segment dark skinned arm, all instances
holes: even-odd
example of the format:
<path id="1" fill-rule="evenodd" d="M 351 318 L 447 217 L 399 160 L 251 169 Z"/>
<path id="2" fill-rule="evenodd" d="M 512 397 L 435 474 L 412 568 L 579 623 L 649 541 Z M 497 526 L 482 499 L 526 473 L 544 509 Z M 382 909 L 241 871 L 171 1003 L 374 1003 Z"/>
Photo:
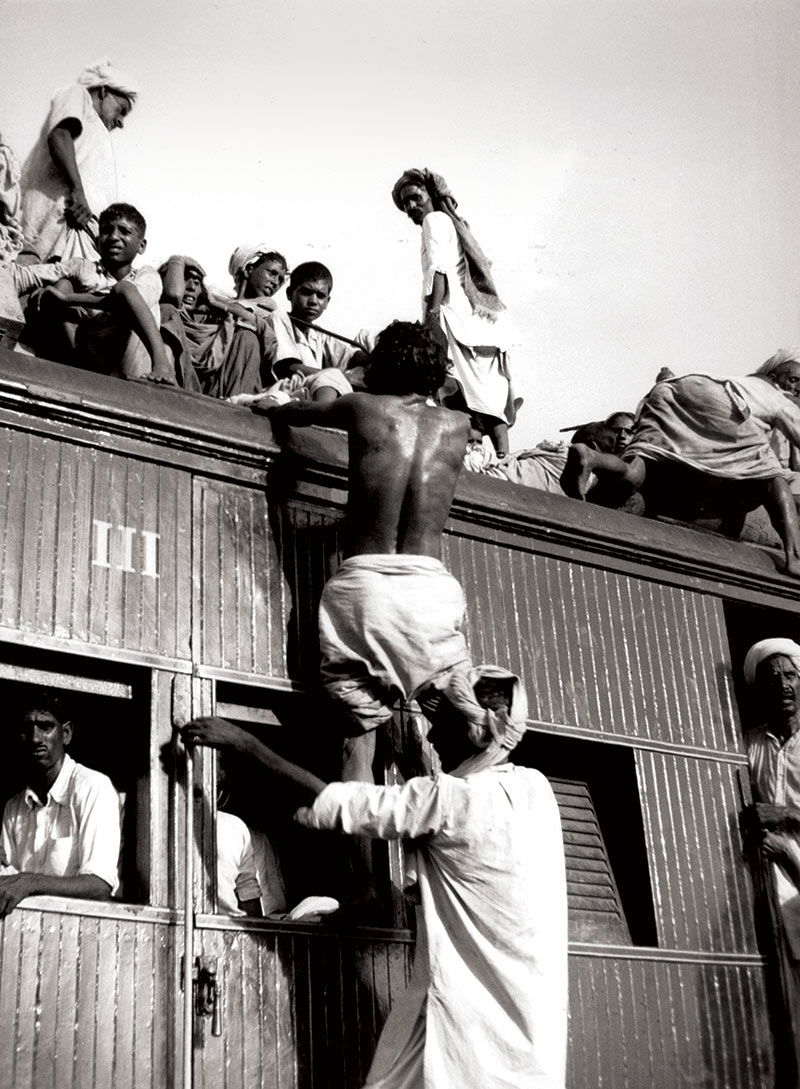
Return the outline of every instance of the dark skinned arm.
<path id="1" fill-rule="evenodd" d="M 447 291 L 447 275 L 438 271 L 434 275 L 432 291 L 425 299 L 426 319 L 433 320 L 438 320 L 440 308 Z"/>
<path id="2" fill-rule="evenodd" d="M 23 872 L 18 874 L 0 877 L 0 918 L 6 917 L 23 899 L 33 895 L 47 895 L 96 900 L 105 900 L 110 898 L 111 888 L 106 881 L 92 874 L 60 877 L 34 873 Z"/>
<path id="3" fill-rule="evenodd" d="M 268 415 L 272 421 L 296 427 L 302 427 L 315 425 L 346 430 L 352 418 L 352 394 L 347 394 L 331 402 L 316 402 L 310 401 L 294 402 L 278 406 L 253 404 L 253 411 Z"/>
<path id="4" fill-rule="evenodd" d="M 185 268 L 186 262 L 184 256 L 174 255 L 168 259 L 166 270 L 162 278 L 163 286 L 163 300 L 177 307 L 181 307 L 185 286 Z"/>
<path id="5" fill-rule="evenodd" d="M 54 162 L 64 177 L 69 187 L 69 193 L 66 210 L 69 225 L 79 228 L 85 228 L 93 218 L 93 214 L 87 203 L 79 170 L 76 162 L 74 140 L 80 132 L 80 124 L 77 119 L 67 119 L 55 127 L 48 136 L 48 148 Z"/>

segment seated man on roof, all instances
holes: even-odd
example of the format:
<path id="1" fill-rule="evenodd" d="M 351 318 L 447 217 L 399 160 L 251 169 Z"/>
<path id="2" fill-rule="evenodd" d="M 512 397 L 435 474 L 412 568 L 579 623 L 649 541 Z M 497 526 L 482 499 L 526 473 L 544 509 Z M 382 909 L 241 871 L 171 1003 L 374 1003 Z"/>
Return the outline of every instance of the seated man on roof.
<path id="1" fill-rule="evenodd" d="M 140 212 L 131 205 L 120 203 L 109 206 L 100 214 L 98 240 L 100 259 L 72 258 L 61 262 L 14 266 L 15 286 L 21 295 L 43 287 L 26 338 L 37 352 L 55 360 L 98 372 L 130 379 L 144 378 L 176 385 L 175 367 L 160 335 L 160 314 L 161 278 L 151 266 L 133 267 L 134 259 L 146 249 L 146 223 Z"/>
<path id="2" fill-rule="evenodd" d="M 262 391 L 262 360 L 273 352 L 275 339 L 265 318 L 258 318 L 236 302 L 217 295 L 205 286 L 205 273 L 198 261 L 182 255 L 173 255 L 158 269 L 164 285 L 161 313 L 162 324 L 175 334 L 187 354 L 199 381 L 202 392 L 219 399 Z"/>
<path id="3" fill-rule="evenodd" d="M 13 280 L 13 265 L 22 249 L 24 240 L 19 220 L 20 200 L 20 173 L 18 161 L 12 148 L 4 142 L 0 133 L 0 346 L 13 348 L 23 328 L 24 318 Z"/>
<path id="4" fill-rule="evenodd" d="M 640 407 L 632 439 L 621 456 L 591 450 L 583 444 L 573 444 L 562 481 L 566 493 L 585 500 L 592 473 L 624 498 L 646 486 L 645 499 L 648 509 L 661 488 L 694 492 L 699 488 L 712 488 L 733 507 L 765 507 L 784 548 L 786 573 L 800 577 L 800 524 L 784 470 L 770 445 L 772 430 L 779 429 L 791 442 L 800 443 L 800 408 L 793 396 L 800 388 L 800 351 L 790 351 L 772 372 L 722 380 L 699 374 L 658 381 Z"/>
<path id="5" fill-rule="evenodd" d="M 101 900 L 109 898 L 117 889 L 121 835 L 119 796 L 106 775 L 75 762 L 66 752 L 74 731 L 62 695 L 43 687 L 28 693 L 14 710 L 10 731 L 21 752 L 26 787 L 7 802 L 3 815 L 0 848 L 0 917 L 4 917 L 29 895 L 49 895 Z"/>
<path id="6" fill-rule="evenodd" d="M 438 406 L 433 398 L 445 380 L 447 352 L 435 330 L 417 323 L 395 322 L 379 334 L 365 377 L 368 392 L 349 394 L 327 404 L 297 403 L 271 408 L 262 403 L 273 424 L 342 428 L 349 436 L 349 479 L 344 560 L 323 591 L 319 612 L 322 682 L 347 719 L 352 736 L 346 740 L 343 779 L 371 781 L 377 728 L 390 722 L 396 701 L 418 699 L 427 715 L 468 696 L 478 715 L 482 713 L 471 687 L 462 681 L 471 664 L 463 629 L 465 604 L 462 588 L 441 563 L 442 537 L 462 463 L 469 427 L 467 415 Z"/>
<path id="7" fill-rule="evenodd" d="M 262 309 L 268 311 L 277 310 L 277 301 L 274 297 L 288 276 L 288 265 L 282 254 L 270 249 L 263 243 L 239 246 L 230 257 L 228 269 L 234 281 L 235 299 L 246 308 L 252 310 Z"/>
<path id="8" fill-rule="evenodd" d="M 317 261 L 300 264 L 292 271 L 288 288 L 290 312 L 274 310 L 269 317 L 276 341 L 271 361 L 272 378 L 290 390 L 301 389 L 315 402 L 328 402 L 354 390 L 346 372 L 362 367 L 366 357 L 355 343 L 317 328 L 315 324 L 329 305 L 333 282 L 332 275 L 326 266 Z M 237 398 L 234 403 L 255 404 L 254 398 Z M 264 396 L 274 396 L 275 389 L 267 389 Z"/>

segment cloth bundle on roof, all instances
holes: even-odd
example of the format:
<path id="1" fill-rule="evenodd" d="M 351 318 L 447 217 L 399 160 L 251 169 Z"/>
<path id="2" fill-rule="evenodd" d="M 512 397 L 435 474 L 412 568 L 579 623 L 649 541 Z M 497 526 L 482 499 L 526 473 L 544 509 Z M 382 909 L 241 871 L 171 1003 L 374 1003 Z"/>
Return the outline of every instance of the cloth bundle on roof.
<path id="1" fill-rule="evenodd" d="M 762 640 L 753 645 L 746 655 L 743 668 L 745 679 L 748 684 L 753 684 L 756 678 L 758 667 L 769 658 L 779 655 L 784 656 L 792 660 L 800 673 L 800 645 L 790 639 L 777 637 Z"/>
<path id="2" fill-rule="evenodd" d="M 131 77 L 116 67 L 109 58 L 105 57 L 84 68 L 78 77 L 76 82 L 88 89 L 105 87 L 134 101 L 139 92 L 139 88 Z"/>
<path id="3" fill-rule="evenodd" d="M 458 777 L 465 777 L 504 761 L 525 735 L 528 708 L 526 693 L 520 677 L 505 669 L 488 663 L 468 669 L 457 669 L 448 678 L 442 689 L 444 695 L 465 720 L 470 741 L 482 751 L 463 762 L 452 774 Z M 492 680 L 511 683 L 511 697 L 508 710 L 494 711 L 481 705 L 475 695 L 475 685 L 482 680 Z"/>
<path id="4" fill-rule="evenodd" d="M 403 187 L 407 185 L 415 185 L 426 189 L 436 210 L 445 212 L 453 223 L 465 256 L 463 288 L 473 310 L 478 316 L 492 320 L 506 308 L 500 298 L 491 273 L 491 263 L 477 242 L 466 220 L 456 213 L 457 202 L 443 177 L 427 169 L 410 168 L 403 173 L 392 189 L 392 198 L 399 210 L 404 211 L 400 198 Z"/>

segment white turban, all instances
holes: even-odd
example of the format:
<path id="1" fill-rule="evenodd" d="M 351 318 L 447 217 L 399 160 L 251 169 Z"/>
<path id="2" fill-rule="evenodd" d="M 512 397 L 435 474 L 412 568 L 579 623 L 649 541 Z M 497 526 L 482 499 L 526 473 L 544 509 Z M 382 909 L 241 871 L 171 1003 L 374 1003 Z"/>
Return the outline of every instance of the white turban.
<path id="1" fill-rule="evenodd" d="M 275 252 L 265 243 L 239 245 L 230 258 L 228 270 L 238 288 L 246 276 L 250 268 L 268 253 Z"/>
<path id="2" fill-rule="evenodd" d="M 466 721 L 469 739 L 481 751 L 461 764 L 452 774 L 462 777 L 503 762 L 524 736 L 528 709 L 526 693 L 520 678 L 504 668 L 488 664 L 451 674 L 442 690 L 448 700 Z M 509 710 L 494 711 L 481 706 L 475 696 L 474 685 L 482 679 L 489 679 L 513 682 Z"/>
<path id="3" fill-rule="evenodd" d="M 129 76 L 115 67 L 109 58 L 103 58 L 93 64 L 84 68 L 78 77 L 77 82 L 88 89 L 100 87 L 105 87 L 134 101 L 140 89 Z"/>
<path id="4" fill-rule="evenodd" d="M 796 362 L 800 363 L 800 347 L 790 347 L 779 350 L 762 364 L 755 373 L 755 374 L 765 377 L 769 376 L 784 363 L 791 362 Z"/>
<path id="5" fill-rule="evenodd" d="M 743 668 L 745 679 L 748 684 L 754 684 L 759 665 L 769 658 L 780 655 L 791 659 L 800 673 L 800 645 L 792 640 L 785 638 L 771 638 L 760 641 L 752 646 L 746 656 Z"/>

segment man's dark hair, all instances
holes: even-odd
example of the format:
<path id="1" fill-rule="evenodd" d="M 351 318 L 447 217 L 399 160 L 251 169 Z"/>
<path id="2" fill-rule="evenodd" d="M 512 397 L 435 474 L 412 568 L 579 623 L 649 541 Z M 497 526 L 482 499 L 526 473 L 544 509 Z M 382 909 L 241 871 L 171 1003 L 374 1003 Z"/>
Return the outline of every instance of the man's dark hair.
<path id="1" fill-rule="evenodd" d="M 12 698 L 12 719 L 20 723 L 25 715 L 33 711 L 48 712 L 62 725 L 70 719 L 70 709 L 67 694 L 61 690 L 44 686 L 26 684 L 21 686 Z"/>
<path id="2" fill-rule="evenodd" d="M 331 272 L 324 264 L 314 261 L 302 263 L 294 268 L 291 273 L 288 289 L 289 295 L 304 282 L 326 281 L 331 290 L 333 285 L 333 278 Z"/>
<path id="3" fill-rule="evenodd" d="M 572 444 L 579 443 L 584 444 L 602 453 L 613 453 L 616 441 L 616 434 L 603 420 L 585 424 L 578 428 L 574 433 L 571 440 Z"/>
<path id="4" fill-rule="evenodd" d="M 414 393 L 426 396 L 434 396 L 446 379 L 447 356 L 444 344 L 433 328 L 418 322 L 395 321 L 378 334 L 365 376 L 365 384 L 371 393 L 403 394 Z"/>
<path id="5" fill-rule="evenodd" d="M 248 266 L 248 273 L 263 263 L 269 261 L 282 265 L 283 269 L 288 272 L 288 263 L 285 257 L 277 251 L 268 251 L 259 255 L 260 256 Z M 319 266 L 323 268 L 324 266 Z"/>
<path id="6" fill-rule="evenodd" d="M 134 206 L 119 201 L 110 205 L 99 214 L 99 225 L 100 229 L 116 219 L 124 218 L 134 225 L 144 239 L 146 232 L 146 222 L 143 216 Z"/>

